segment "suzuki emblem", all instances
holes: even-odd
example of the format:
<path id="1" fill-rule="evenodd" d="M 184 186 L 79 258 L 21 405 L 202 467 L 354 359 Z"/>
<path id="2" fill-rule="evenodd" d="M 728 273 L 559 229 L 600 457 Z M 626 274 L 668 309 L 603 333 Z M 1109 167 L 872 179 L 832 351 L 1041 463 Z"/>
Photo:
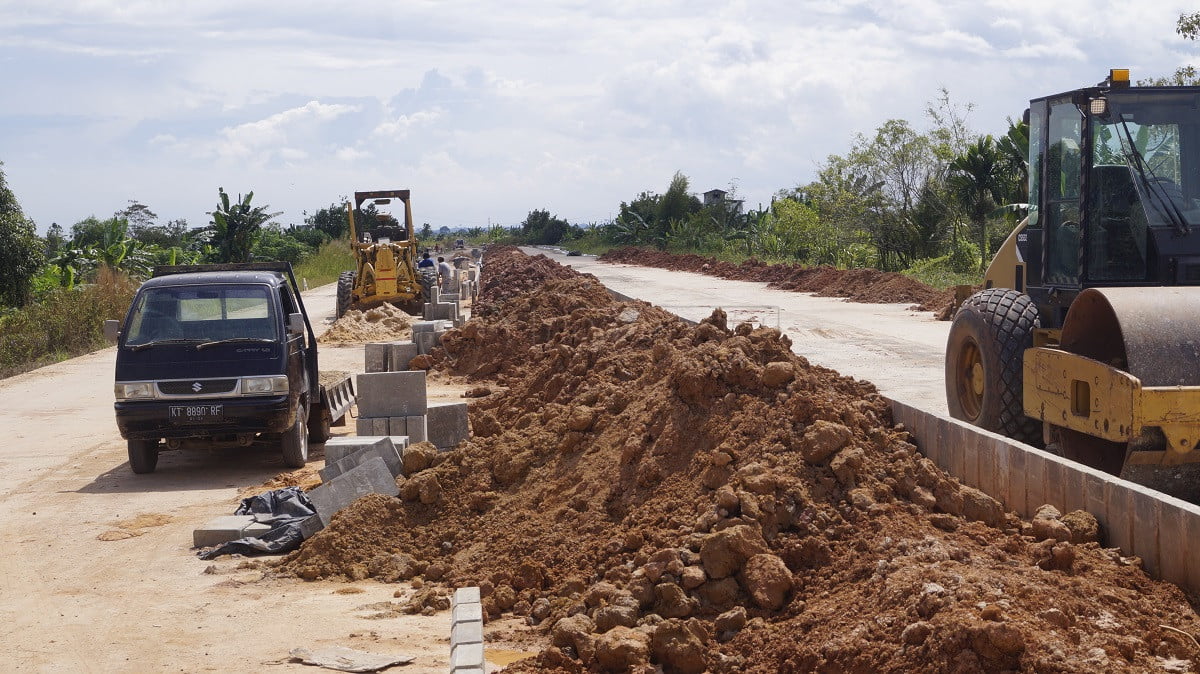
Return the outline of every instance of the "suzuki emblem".
<path id="1" fill-rule="evenodd" d="M 202 390 L 203 386 L 202 384 L 198 382 L 194 382 L 191 388 L 195 393 L 199 393 Z"/>

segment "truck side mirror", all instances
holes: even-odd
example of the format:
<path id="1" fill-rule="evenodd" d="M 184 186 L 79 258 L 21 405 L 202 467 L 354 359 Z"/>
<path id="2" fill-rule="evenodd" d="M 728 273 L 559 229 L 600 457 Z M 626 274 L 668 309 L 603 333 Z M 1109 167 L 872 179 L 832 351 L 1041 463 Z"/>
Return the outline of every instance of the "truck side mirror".
<path id="1" fill-rule="evenodd" d="M 288 315 L 287 329 L 289 334 L 301 335 L 304 331 L 304 323 L 302 314 L 298 313 L 292 313 Z"/>
<path id="2" fill-rule="evenodd" d="M 119 337 L 120 325 L 120 320 L 105 320 L 103 326 L 103 332 L 106 339 L 109 343 L 116 343 Z"/>

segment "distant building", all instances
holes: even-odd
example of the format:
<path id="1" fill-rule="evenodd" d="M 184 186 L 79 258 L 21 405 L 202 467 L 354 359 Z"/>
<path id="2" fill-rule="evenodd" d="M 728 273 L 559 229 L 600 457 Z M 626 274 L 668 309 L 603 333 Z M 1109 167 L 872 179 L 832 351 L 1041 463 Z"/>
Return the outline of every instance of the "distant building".
<path id="1" fill-rule="evenodd" d="M 737 214 L 741 214 L 744 200 L 736 200 L 726 199 L 727 192 L 720 189 L 713 189 L 703 193 L 702 203 L 706 207 L 712 206 L 718 204 L 729 204 L 732 213 Z"/>

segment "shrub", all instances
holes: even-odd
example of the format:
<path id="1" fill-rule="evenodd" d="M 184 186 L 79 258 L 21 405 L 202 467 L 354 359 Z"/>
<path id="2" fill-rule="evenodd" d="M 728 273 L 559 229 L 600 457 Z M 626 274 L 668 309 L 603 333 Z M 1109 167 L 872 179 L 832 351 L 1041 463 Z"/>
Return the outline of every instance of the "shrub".
<path id="1" fill-rule="evenodd" d="M 103 322 L 108 319 L 123 319 L 138 285 L 123 273 L 104 268 L 98 272 L 96 282 L 70 289 L 58 288 L 47 291 L 38 303 L 29 305 L 0 319 L 0 377 L 6 377 L 47 364 L 86 353 L 104 347 Z"/>

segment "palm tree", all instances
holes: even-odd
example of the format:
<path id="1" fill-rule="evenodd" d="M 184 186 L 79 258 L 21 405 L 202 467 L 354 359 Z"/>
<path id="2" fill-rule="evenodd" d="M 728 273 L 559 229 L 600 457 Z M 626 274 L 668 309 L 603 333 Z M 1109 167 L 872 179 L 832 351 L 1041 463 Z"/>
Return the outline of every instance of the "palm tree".
<path id="1" fill-rule="evenodd" d="M 216 210 L 212 212 L 213 239 L 219 261 L 226 262 L 246 262 L 250 260 L 253 247 L 259 237 L 262 226 L 282 213 L 267 213 L 267 206 L 251 206 L 253 192 L 248 192 L 243 198 L 240 194 L 237 201 L 232 203 L 227 193 L 219 186 L 219 202 Z"/>
<path id="2" fill-rule="evenodd" d="M 981 267 L 986 267 L 988 256 L 987 218 L 995 210 L 997 193 L 1003 182 L 1003 172 L 999 154 L 994 139 L 989 135 L 979 138 L 950 163 L 947 185 L 952 196 L 980 233 Z"/>
<path id="3" fill-rule="evenodd" d="M 1013 201 L 1025 203 L 1029 201 L 1028 190 L 1028 171 L 1029 129 L 1028 124 L 1022 121 L 1013 122 L 1010 118 L 1009 128 L 1004 136 L 1000 137 L 996 143 L 998 153 L 1006 175 L 1006 182 L 1010 183 L 1012 187 L 1010 194 Z"/>

